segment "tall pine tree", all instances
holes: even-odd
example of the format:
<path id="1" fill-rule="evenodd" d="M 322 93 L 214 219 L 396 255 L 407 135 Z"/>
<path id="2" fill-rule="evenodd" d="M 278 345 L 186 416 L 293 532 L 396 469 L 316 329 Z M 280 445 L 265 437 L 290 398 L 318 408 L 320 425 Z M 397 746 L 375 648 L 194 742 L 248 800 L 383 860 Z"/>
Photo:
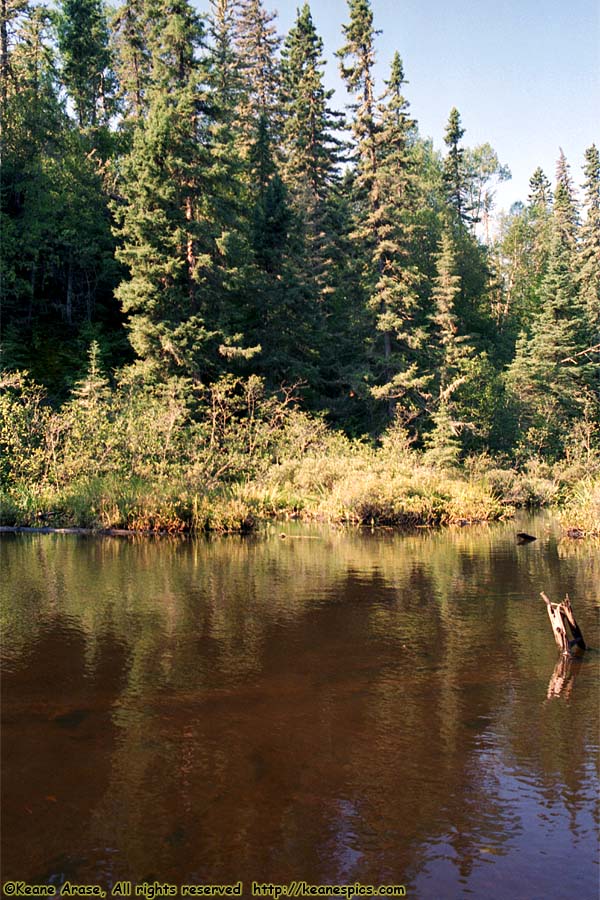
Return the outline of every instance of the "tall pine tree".
<path id="1" fill-rule="evenodd" d="M 123 163 L 123 181 L 120 190 L 125 202 L 114 206 L 122 245 L 118 252 L 119 259 L 129 267 L 131 278 L 121 284 L 117 293 L 129 318 L 130 338 L 138 357 L 149 360 L 161 373 L 178 372 L 201 380 L 217 370 L 217 348 L 222 337 L 213 309 L 218 284 L 214 266 L 215 240 L 220 230 L 213 217 L 215 196 L 219 189 L 210 161 L 207 90 L 198 51 L 204 46 L 204 32 L 201 21 L 187 0 L 167 3 L 157 0 L 153 13 L 150 37 L 152 79 L 146 117 L 137 125 L 130 154 Z"/>
<path id="2" fill-rule="evenodd" d="M 415 227 L 415 213 L 417 200 L 416 177 L 412 149 L 416 134 L 416 124 L 408 115 L 409 105 L 403 94 L 404 75 L 401 57 L 396 53 L 393 58 L 387 89 L 377 109 L 376 154 L 376 169 L 373 181 L 372 206 L 367 220 L 374 233 L 371 262 L 373 282 L 369 292 L 368 306 L 375 313 L 377 330 L 383 334 L 383 353 L 377 365 L 378 386 L 374 390 L 374 396 L 387 399 L 390 412 L 394 412 L 399 400 L 405 405 L 404 414 L 412 417 L 419 408 L 420 394 L 426 381 L 420 373 L 420 350 L 424 340 L 424 333 L 417 325 L 418 296 L 417 289 L 421 280 L 421 275 L 412 258 L 412 246 Z"/>
<path id="3" fill-rule="evenodd" d="M 584 176 L 584 201 L 586 209 L 586 216 L 581 231 L 581 243 L 580 260 L 578 276 L 581 300 L 584 306 L 588 321 L 590 346 L 597 346 L 596 354 L 600 353 L 600 280 L 600 155 L 597 146 L 593 145 L 585 151 Z M 600 369 L 600 355 L 596 357 Z"/>
<path id="4" fill-rule="evenodd" d="M 520 428 L 525 444 L 536 452 L 557 455 L 565 448 L 570 426 L 582 412 L 590 379 L 590 363 L 580 352 L 586 343 L 585 320 L 576 282 L 578 217 L 568 165 L 562 150 L 557 166 L 557 180 L 552 221 L 552 233 L 547 270 L 541 288 L 541 306 L 532 324 L 531 336 L 522 335 L 518 343 L 515 358 L 507 374 L 507 386 L 517 405 Z"/>
<path id="5" fill-rule="evenodd" d="M 102 0 L 60 0 L 58 19 L 58 44 L 62 62 L 62 72 L 63 80 L 74 106 L 78 125 L 83 129 L 107 123 L 112 111 L 112 97 L 114 87 L 109 46 L 109 33 L 107 20 Z"/>

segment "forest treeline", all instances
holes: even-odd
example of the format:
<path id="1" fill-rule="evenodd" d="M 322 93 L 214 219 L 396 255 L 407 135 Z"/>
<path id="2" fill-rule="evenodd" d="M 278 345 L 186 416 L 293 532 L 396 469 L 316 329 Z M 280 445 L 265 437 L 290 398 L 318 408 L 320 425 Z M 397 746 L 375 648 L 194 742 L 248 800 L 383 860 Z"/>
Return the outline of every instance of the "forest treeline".
<path id="1" fill-rule="evenodd" d="M 64 490 L 81 479 L 117 475 L 157 482 L 178 473 L 200 495 L 218 484 L 238 484 L 312 446 L 347 461 L 398 446 L 431 466 L 495 456 L 507 467 L 579 463 L 593 473 L 600 441 L 600 154 L 594 144 L 585 152 L 581 198 L 575 191 L 568 163 L 561 151 L 553 184 L 539 168 L 532 174 L 528 199 L 500 217 L 494 215 L 494 188 L 511 174 L 489 143 L 469 148 L 458 109 L 450 110 L 442 153 L 418 132 L 401 57 L 395 53 L 383 84 L 375 80 L 377 33 L 369 0 L 350 0 L 336 58 L 352 104 L 340 113 L 324 83 L 324 46 L 305 3 L 285 38 L 261 0 L 214 0 L 204 18 L 185 0 L 129 0 L 110 12 L 101 0 L 59 0 L 55 4 L 0 0 L 2 311 L 2 478 L 10 493 L 8 518 L 33 516 L 32 485 Z M 28 485 L 28 501 L 15 499 L 14 484 Z"/>

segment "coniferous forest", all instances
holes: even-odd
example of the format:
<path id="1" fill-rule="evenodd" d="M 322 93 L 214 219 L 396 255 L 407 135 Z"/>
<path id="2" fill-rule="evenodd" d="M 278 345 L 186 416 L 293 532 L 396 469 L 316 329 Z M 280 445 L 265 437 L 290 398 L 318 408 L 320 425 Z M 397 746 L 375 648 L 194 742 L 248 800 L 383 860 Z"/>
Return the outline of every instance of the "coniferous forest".
<path id="1" fill-rule="evenodd" d="M 0 0 L 2 151 L 1 210 L 2 366 L 0 408 L 2 519 L 8 525 L 72 525 L 166 530 L 250 528 L 264 516 L 283 513 L 367 523 L 416 524 L 491 518 L 519 505 L 563 502 L 566 525 L 581 533 L 600 532 L 600 154 L 593 144 L 579 161 L 558 157 L 555 173 L 532 172 L 528 197 L 501 216 L 494 209 L 495 189 L 511 172 L 489 144 L 468 145 L 468 123 L 450 109 L 442 149 L 421 135 L 400 52 L 381 83 L 374 78 L 378 33 L 369 0 L 349 0 L 335 61 L 326 57 L 307 3 L 285 37 L 261 0 L 213 0 L 205 18 L 187 0 L 129 0 L 110 12 L 100 0 L 61 0 L 50 5 L 22 0 Z M 324 83 L 325 64 L 339 66 L 352 105 L 338 104 Z"/>

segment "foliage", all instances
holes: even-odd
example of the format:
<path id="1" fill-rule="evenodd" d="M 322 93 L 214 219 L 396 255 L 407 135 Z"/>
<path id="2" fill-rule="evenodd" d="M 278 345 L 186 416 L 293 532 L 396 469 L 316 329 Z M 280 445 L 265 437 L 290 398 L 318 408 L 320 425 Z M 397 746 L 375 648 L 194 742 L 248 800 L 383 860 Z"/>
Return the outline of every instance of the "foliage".
<path id="1" fill-rule="evenodd" d="M 2 130 L 0 291 L 3 311 L 0 470 L 8 519 L 35 521 L 37 514 L 67 521 L 155 528 L 249 527 L 261 512 L 285 509 L 362 521 L 430 521 L 497 514 L 497 505 L 562 500 L 582 479 L 563 475 L 595 464 L 600 439 L 600 162 L 596 145 L 586 150 L 581 208 L 564 154 L 559 159 L 554 187 L 539 168 L 532 175 L 529 197 L 492 227 L 495 187 L 510 175 L 490 144 L 465 145 L 466 130 L 456 107 L 449 113 L 443 154 L 421 137 L 409 103 L 402 57 L 396 52 L 382 85 L 376 79 L 377 31 L 370 0 L 350 0 L 337 60 L 351 99 L 345 117 L 336 111 L 324 77 L 327 58 L 307 2 L 283 41 L 263 0 L 213 0 L 206 21 L 188 0 L 124 0 L 109 16 L 102 0 L 7 1 L 0 4 L 0 99 Z M 503 454 L 472 491 L 465 459 Z"/>

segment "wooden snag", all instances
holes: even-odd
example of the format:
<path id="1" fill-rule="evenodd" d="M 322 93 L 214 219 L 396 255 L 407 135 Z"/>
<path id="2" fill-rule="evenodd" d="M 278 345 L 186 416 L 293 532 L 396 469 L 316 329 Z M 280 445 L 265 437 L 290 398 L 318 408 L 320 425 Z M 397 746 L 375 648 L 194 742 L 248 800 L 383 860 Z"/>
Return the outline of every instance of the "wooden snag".
<path id="1" fill-rule="evenodd" d="M 562 603 L 552 603 L 544 592 L 540 593 L 546 604 L 548 614 L 558 648 L 565 655 L 570 655 L 574 652 L 586 650 L 586 646 L 583 636 L 576 622 L 568 594 Z M 568 629 L 571 633 L 572 639 L 568 638 Z"/>

